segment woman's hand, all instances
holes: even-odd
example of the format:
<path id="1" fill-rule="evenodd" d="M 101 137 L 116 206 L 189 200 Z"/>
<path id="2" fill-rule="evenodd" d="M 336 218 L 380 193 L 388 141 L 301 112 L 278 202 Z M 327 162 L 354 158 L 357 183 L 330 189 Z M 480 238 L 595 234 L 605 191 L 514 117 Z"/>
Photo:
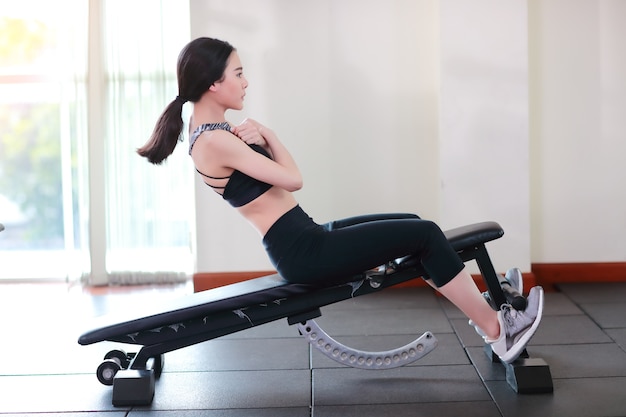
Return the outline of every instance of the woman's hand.
<path id="1" fill-rule="evenodd" d="M 223 150 L 221 160 L 224 165 L 238 170 L 254 178 L 290 191 L 299 190 L 302 186 L 302 176 L 293 158 L 274 132 L 256 121 L 251 119 L 246 119 L 239 125 L 233 128 L 231 132 L 241 139 L 241 141 L 249 145 L 256 144 L 264 147 L 270 154 L 272 158 L 266 158 L 255 152 L 243 151 L 241 144 L 234 141 L 218 142 L 230 147 L 235 146 L 237 150 Z"/>
<path id="2" fill-rule="evenodd" d="M 266 146 L 267 142 L 263 134 L 263 130 L 266 129 L 263 125 L 251 119 L 245 119 L 240 125 L 236 126 L 232 129 L 232 133 L 238 137 L 244 142 L 249 145 L 254 145 Z"/>

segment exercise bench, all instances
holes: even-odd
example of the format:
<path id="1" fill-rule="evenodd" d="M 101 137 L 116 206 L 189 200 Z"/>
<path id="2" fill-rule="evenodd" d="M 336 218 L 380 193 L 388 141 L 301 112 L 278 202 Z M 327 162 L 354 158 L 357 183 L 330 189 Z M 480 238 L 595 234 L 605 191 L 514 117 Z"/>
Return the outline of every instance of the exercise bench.
<path id="1" fill-rule="evenodd" d="M 368 352 L 350 348 L 335 340 L 321 329 L 314 319 L 321 316 L 321 308 L 340 301 L 376 292 L 413 279 L 428 276 L 417 258 L 409 256 L 394 260 L 377 270 L 368 271 L 327 287 L 290 283 L 277 274 L 253 279 L 201 292 L 126 315 L 107 315 L 97 318 L 89 331 L 84 332 L 78 339 L 78 344 L 85 345 L 106 341 L 142 346 L 137 353 L 127 353 L 122 350 L 112 350 L 106 354 L 96 373 L 100 383 L 113 386 L 112 402 L 114 406 L 147 405 L 153 402 L 155 383 L 164 368 L 164 354 L 176 350 L 287 317 L 288 325 L 297 325 L 299 331 L 313 347 L 331 359 L 348 366 L 366 369 L 387 369 L 405 365 L 419 359 L 433 350 L 438 342 L 432 333 L 426 332 L 407 345 L 385 352 Z M 496 222 L 485 222 L 452 229 L 444 233 L 464 263 L 475 259 L 487 288 L 485 296 L 495 310 L 507 302 L 519 310 L 525 308 L 526 299 L 500 275 L 496 273 L 485 246 L 487 242 L 500 238 L 504 232 Z M 505 364 L 507 382 L 518 393 L 552 392 L 552 380 L 548 366 L 542 359 L 530 359 L 525 350 L 521 358 L 510 364 Z M 487 354 L 496 362 L 498 357 L 486 349 Z"/>

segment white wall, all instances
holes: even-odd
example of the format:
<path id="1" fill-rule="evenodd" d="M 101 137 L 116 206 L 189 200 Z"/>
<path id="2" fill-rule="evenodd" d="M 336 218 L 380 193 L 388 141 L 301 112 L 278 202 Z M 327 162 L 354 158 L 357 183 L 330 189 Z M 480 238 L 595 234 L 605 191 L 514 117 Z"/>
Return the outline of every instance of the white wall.
<path id="1" fill-rule="evenodd" d="M 497 270 L 517 265 L 528 271 L 531 262 L 623 261 L 626 255 L 622 236 L 626 230 L 625 166 L 621 161 L 626 145 L 620 120 L 626 113 L 624 28 L 620 24 L 626 15 L 622 1 L 558 0 L 473 1 L 467 6 L 463 0 L 296 0 L 191 0 L 192 37 L 211 36 L 227 40 L 238 48 L 249 83 L 245 111 L 228 115 L 234 123 L 250 115 L 274 128 L 295 156 L 304 175 L 305 187 L 296 194 L 304 209 L 319 222 L 367 212 L 410 211 L 438 221 L 444 229 L 476 221 L 497 220 L 505 227 L 505 237 L 490 245 Z M 198 272 L 271 269 L 254 230 L 197 178 Z"/>
<path id="2" fill-rule="evenodd" d="M 532 182 L 532 262 L 624 262 L 626 256 L 626 88 L 626 2 L 619 0 L 530 0 L 531 40 L 531 121 L 532 137 L 531 160 Z"/>
<path id="3" fill-rule="evenodd" d="M 436 218 L 438 214 L 437 106 L 438 74 L 436 1 L 389 1 L 361 0 L 325 1 L 245 0 L 212 1 L 192 0 L 192 37 L 210 36 L 228 40 L 238 49 L 249 84 L 245 111 L 228 115 L 234 123 L 249 115 L 274 128 L 297 160 L 303 173 L 305 186 L 296 195 L 304 209 L 319 222 L 369 212 L 392 211 L 416 212 L 425 217 Z M 254 270 L 271 268 L 257 236 L 249 226 L 198 180 L 198 271 Z"/>
<path id="4" fill-rule="evenodd" d="M 515 265 L 525 271 L 530 270 L 529 149 L 528 92 L 528 25 L 526 0 L 440 0 L 441 38 L 439 42 L 441 52 L 440 127 L 439 144 L 441 209 L 440 213 L 442 225 L 460 225 L 485 220 L 495 220 L 505 229 L 505 238 L 490 244 L 491 257 L 498 270 L 505 270 Z"/>

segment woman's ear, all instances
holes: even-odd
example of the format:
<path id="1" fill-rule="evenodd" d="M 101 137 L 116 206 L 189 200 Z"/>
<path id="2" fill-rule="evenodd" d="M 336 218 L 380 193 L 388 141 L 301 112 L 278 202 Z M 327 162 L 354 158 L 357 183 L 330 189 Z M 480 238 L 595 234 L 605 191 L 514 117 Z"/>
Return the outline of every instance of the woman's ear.
<path id="1" fill-rule="evenodd" d="M 208 90 L 214 92 L 218 90 L 219 83 L 215 83 L 211 85 Z"/>

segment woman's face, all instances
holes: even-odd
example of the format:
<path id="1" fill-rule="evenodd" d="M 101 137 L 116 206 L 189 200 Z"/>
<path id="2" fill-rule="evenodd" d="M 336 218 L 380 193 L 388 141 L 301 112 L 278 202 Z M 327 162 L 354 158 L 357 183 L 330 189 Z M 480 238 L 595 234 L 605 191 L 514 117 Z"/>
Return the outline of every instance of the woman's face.
<path id="1" fill-rule="evenodd" d="M 243 102 L 245 94 L 245 90 L 249 84 L 243 74 L 243 70 L 241 62 L 237 52 L 233 51 L 230 55 L 226 69 L 225 68 L 223 79 L 214 84 L 214 92 L 218 94 L 220 102 L 222 102 L 224 106 L 231 109 L 240 110 L 243 108 Z"/>

